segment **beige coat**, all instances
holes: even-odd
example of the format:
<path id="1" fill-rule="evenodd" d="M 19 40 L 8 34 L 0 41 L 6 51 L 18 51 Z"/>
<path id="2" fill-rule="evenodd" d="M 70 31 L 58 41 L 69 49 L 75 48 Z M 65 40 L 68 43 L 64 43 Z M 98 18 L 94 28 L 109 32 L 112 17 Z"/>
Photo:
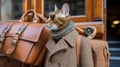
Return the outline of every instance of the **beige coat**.
<path id="1" fill-rule="evenodd" d="M 47 51 L 48 49 L 46 56 L 44 67 L 77 67 L 77 63 L 76 48 L 76 43 L 78 35 L 77 31 L 75 30 L 66 35 L 56 43 L 55 42 L 52 38 L 49 40 L 46 46 L 47 46 Z M 92 52 L 90 44 L 87 40 L 87 38 L 83 37 L 82 36 L 81 47 L 81 55 L 80 66 L 83 67 L 93 67 Z"/>

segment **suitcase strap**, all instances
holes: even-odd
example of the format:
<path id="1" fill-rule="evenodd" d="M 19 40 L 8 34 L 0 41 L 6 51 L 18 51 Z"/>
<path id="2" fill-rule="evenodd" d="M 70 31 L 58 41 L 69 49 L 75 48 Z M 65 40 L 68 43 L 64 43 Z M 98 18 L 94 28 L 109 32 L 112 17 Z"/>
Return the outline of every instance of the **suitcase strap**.
<path id="1" fill-rule="evenodd" d="M 81 39 L 81 35 L 79 35 L 77 39 L 77 67 L 80 67 L 80 54 L 81 42 L 80 44 Z"/>
<path id="2" fill-rule="evenodd" d="M 0 43 L 3 43 L 4 42 L 6 33 L 10 30 L 10 26 L 8 24 L 3 31 L 1 35 L 0 33 Z"/>
<path id="3" fill-rule="evenodd" d="M 20 27 L 13 38 L 12 45 L 13 45 L 12 48 L 8 49 L 8 51 L 6 51 L 6 54 L 10 54 L 9 55 L 13 53 L 15 50 L 17 46 L 20 36 L 27 26 L 25 25 L 21 26 Z"/>
<path id="4" fill-rule="evenodd" d="M 16 35 L 14 36 L 12 44 L 15 45 L 17 45 L 19 38 L 22 32 L 25 30 L 26 26 L 21 26 L 16 33 Z"/>
<path id="5" fill-rule="evenodd" d="M 5 40 L 5 36 L 10 29 L 11 27 L 11 25 L 7 25 L 3 31 L 0 35 L 0 49 L 1 49 L 3 45 Z"/>

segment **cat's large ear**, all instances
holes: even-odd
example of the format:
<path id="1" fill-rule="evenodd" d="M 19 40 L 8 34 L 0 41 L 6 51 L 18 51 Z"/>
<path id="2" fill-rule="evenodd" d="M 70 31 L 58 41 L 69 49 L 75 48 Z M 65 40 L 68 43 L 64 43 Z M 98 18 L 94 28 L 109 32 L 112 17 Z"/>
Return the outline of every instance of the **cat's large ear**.
<path id="1" fill-rule="evenodd" d="M 63 15 L 68 16 L 69 14 L 69 6 L 66 2 L 65 4 L 63 4 L 61 11 Z"/>
<path id="2" fill-rule="evenodd" d="M 59 10 L 56 4 L 55 4 L 54 8 L 55 10 L 54 9 L 55 12 Z"/>

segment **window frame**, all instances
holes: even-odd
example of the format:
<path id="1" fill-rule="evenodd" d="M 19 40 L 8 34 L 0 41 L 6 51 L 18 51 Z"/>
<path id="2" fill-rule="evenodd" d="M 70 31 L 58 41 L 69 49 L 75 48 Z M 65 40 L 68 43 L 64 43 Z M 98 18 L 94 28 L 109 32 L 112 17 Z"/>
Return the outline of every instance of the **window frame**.
<path id="1" fill-rule="evenodd" d="M 92 15 L 93 17 L 92 12 L 93 12 L 92 9 L 92 0 L 85 0 L 85 12 L 86 10 L 85 14 L 86 12 L 85 16 L 83 15 L 75 16 L 71 16 L 73 21 L 76 22 L 85 22 L 92 21 Z M 37 12 L 43 15 L 44 15 L 44 0 L 35 0 L 34 3 L 35 7 L 34 8 Z"/>

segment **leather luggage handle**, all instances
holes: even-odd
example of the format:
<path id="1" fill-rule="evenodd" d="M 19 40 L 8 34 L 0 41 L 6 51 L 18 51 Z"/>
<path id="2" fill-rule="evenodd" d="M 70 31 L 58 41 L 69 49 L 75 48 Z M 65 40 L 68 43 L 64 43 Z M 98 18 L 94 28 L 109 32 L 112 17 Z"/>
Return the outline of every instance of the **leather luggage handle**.
<path id="1" fill-rule="evenodd" d="M 29 13 L 33 13 L 33 23 L 37 23 L 37 19 L 36 12 L 34 9 L 29 9 L 31 10 L 26 11 L 22 16 L 19 21 L 20 22 L 24 22 L 25 18 Z"/>
<path id="2" fill-rule="evenodd" d="M 39 23 L 41 18 L 42 21 L 44 21 L 44 24 L 47 19 L 43 16 L 42 15 L 37 13 L 37 16 Z"/>
<path id="3" fill-rule="evenodd" d="M 37 12 L 33 9 L 29 9 L 31 10 L 26 11 L 22 16 L 19 21 L 22 22 L 24 22 L 25 18 L 29 13 L 33 13 L 33 23 L 41 22 L 41 20 L 44 21 L 45 24 L 46 18 L 40 14 L 36 13 Z"/>
<path id="4" fill-rule="evenodd" d="M 81 32 L 85 34 L 85 36 L 86 34 L 89 39 L 93 39 L 96 35 L 97 31 L 95 27 L 93 26 L 87 26 L 84 31 L 83 29 L 82 29 L 78 27 L 76 27 L 76 30 Z"/>

